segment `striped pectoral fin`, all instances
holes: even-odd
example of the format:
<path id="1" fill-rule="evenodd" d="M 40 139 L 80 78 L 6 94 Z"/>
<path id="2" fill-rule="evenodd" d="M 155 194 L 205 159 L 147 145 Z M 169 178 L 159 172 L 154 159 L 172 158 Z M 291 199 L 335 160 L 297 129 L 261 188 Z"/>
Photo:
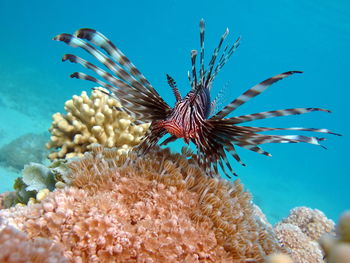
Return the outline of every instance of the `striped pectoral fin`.
<path id="1" fill-rule="evenodd" d="M 243 166 L 246 166 L 246 164 L 242 162 L 241 158 L 239 156 L 236 151 L 234 146 L 230 143 L 227 143 L 225 146 L 225 148 L 231 155 L 235 160 Z"/>
<path id="2" fill-rule="evenodd" d="M 264 150 L 260 147 L 259 148 L 258 144 L 250 140 L 239 138 L 237 138 L 235 142 L 234 140 L 234 144 L 236 144 L 236 145 L 254 152 L 271 157 L 272 155 L 268 152 Z"/>
<path id="3" fill-rule="evenodd" d="M 70 75 L 71 78 L 75 78 L 79 79 L 86 80 L 97 83 L 98 84 L 101 86 L 102 86 L 109 90 L 114 87 L 104 82 L 99 80 L 92 76 L 86 74 L 82 72 L 75 72 Z"/>
<path id="4" fill-rule="evenodd" d="M 77 30 L 74 34 L 75 36 L 81 39 L 85 39 L 89 41 L 95 45 L 101 48 L 107 52 L 109 56 L 111 56 L 115 61 L 121 65 L 128 71 L 128 75 L 135 79 L 144 85 L 147 89 L 151 90 L 155 94 L 159 95 L 154 88 L 153 88 L 149 82 L 143 75 L 129 59 L 122 53 L 120 49 L 115 46 L 108 38 L 96 30 L 87 28 Z"/>
<path id="5" fill-rule="evenodd" d="M 200 80 L 202 84 L 204 81 L 204 43 L 205 27 L 205 23 L 203 19 L 201 19 L 200 22 Z"/>
<path id="6" fill-rule="evenodd" d="M 237 176 L 229 162 L 225 152 L 223 148 L 218 149 L 220 150 L 220 155 L 219 164 L 222 163 L 222 159 L 224 161 L 226 166 L 229 170 L 234 176 Z M 226 172 L 224 168 L 223 170 L 224 172 L 227 177 L 231 179 L 231 175 L 230 177 Z"/>
<path id="7" fill-rule="evenodd" d="M 231 47 L 229 47 L 229 45 L 226 46 L 224 51 L 218 62 L 211 77 L 210 78 L 209 82 L 212 82 L 216 76 L 227 62 L 228 62 L 229 59 L 233 54 L 239 46 L 240 44 L 241 37 L 238 37 L 236 41 L 233 43 Z"/>
<path id="8" fill-rule="evenodd" d="M 225 119 L 223 120 L 228 123 L 235 124 L 247 122 L 257 120 L 270 118 L 275 117 L 294 115 L 298 115 L 316 111 L 328 112 L 328 113 L 332 112 L 326 109 L 316 108 L 291 108 L 293 109 L 288 109 L 269 111 L 251 114 L 234 117 Z"/>
<path id="9" fill-rule="evenodd" d="M 227 28 L 226 30 L 222 36 L 221 37 L 218 46 L 215 48 L 208 66 L 209 68 L 208 72 L 206 73 L 205 80 L 205 86 L 209 86 L 212 75 L 213 67 L 214 69 L 215 62 L 220 51 L 222 45 L 224 41 L 229 33 L 229 31 Z"/>
<path id="10" fill-rule="evenodd" d="M 140 100 L 141 99 L 148 98 L 148 100 L 150 100 L 149 93 L 149 91 L 142 89 L 142 87 L 133 86 L 122 80 L 117 78 L 108 72 L 85 60 L 77 56 L 70 54 L 66 54 L 62 57 L 62 61 L 67 61 L 67 60 L 73 63 L 77 63 L 88 69 L 92 70 L 111 84 L 112 84 L 116 87 L 128 90 L 127 93 L 131 93 L 138 96 Z"/>
<path id="11" fill-rule="evenodd" d="M 277 137 L 277 141 L 275 142 L 279 142 L 278 140 L 280 139 L 282 143 L 286 143 L 301 142 L 307 143 L 320 146 L 325 149 L 327 148 L 319 143 L 321 141 L 327 140 L 325 139 L 327 138 L 309 136 L 299 135 L 281 135 L 279 136 L 275 136 Z M 287 141 L 284 140 L 287 139 Z"/>
<path id="12" fill-rule="evenodd" d="M 141 156 L 146 154 L 151 148 L 155 146 L 158 142 L 167 132 L 165 129 L 159 126 L 155 123 L 152 123 L 150 127 L 147 131 L 146 135 L 144 137 L 142 142 L 135 148 L 138 155 Z"/>
<path id="13" fill-rule="evenodd" d="M 197 81 L 196 64 L 197 50 L 192 50 L 191 53 L 191 63 L 192 79 L 192 89 L 196 89 L 197 87 L 198 82 Z"/>
<path id="14" fill-rule="evenodd" d="M 127 58 L 123 55 L 115 62 L 112 58 L 107 56 L 103 53 L 90 44 L 82 39 L 86 39 L 92 43 L 104 49 L 109 53 L 113 54 L 117 52 L 111 52 L 108 48 L 108 52 L 106 49 L 108 43 L 103 44 L 101 39 L 97 40 L 93 37 L 88 34 L 81 33 L 77 33 L 78 37 L 68 34 L 61 34 L 55 37 L 54 40 L 61 41 L 73 47 L 80 47 L 96 58 L 100 62 L 104 65 L 116 75 L 122 81 L 130 85 L 134 89 L 140 92 L 145 94 L 149 97 L 153 99 L 155 104 L 158 104 L 163 107 L 168 107 L 168 106 L 159 95 L 155 90 L 143 76 Z M 96 35 L 99 39 L 101 34 L 97 32 Z M 126 70 L 119 65 L 123 66 L 127 65 Z M 87 30 L 87 32 L 92 32 L 91 30 Z M 82 32 L 86 32 L 83 29 Z"/>
<path id="15" fill-rule="evenodd" d="M 285 130 L 302 131 L 306 131 L 323 133 L 332 134 L 332 135 L 341 136 L 341 134 L 335 133 L 327 129 L 321 128 L 312 128 L 298 127 L 280 128 L 261 127 L 256 127 L 242 126 L 238 126 L 244 129 L 248 130 L 252 132 L 259 132 L 270 131 Z"/>
<path id="16" fill-rule="evenodd" d="M 249 143 L 259 145 L 269 143 L 297 143 L 302 142 L 321 146 L 324 148 L 326 148 L 318 143 L 326 139 L 317 137 L 300 135 L 267 135 L 255 134 L 249 138 L 245 137 L 241 137 L 240 140 L 244 140 Z"/>
<path id="17" fill-rule="evenodd" d="M 106 88 L 113 93 L 113 97 L 117 97 L 124 107 L 137 114 L 139 118 L 147 116 L 147 119 L 141 121 L 150 121 L 165 118 L 171 108 L 167 104 L 156 92 L 142 84 L 140 80 L 141 76 L 138 75 L 139 79 L 121 67 L 127 65 L 126 69 L 133 72 L 137 75 L 137 70 L 133 69 L 133 65 L 125 58 L 120 53 L 120 57 L 117 61 L 117 63 L 93 46 L 81 39 L 84 38 L 102 48 L 111 54 L 118 51 L 112 51 L 112 44 L 103 41 L 100 34 L 95 33 L 96 38 L 88 34 L 92 34 L 91 30 L 84 30 L 76 35 L 82 38 L 67 34 L 60 34 L 53 39 L 64 42 L 73 47 L 80 47 L 88 52 L 109 69 L 111 70 L 112 74 L 77 56 L 68 54 L 63 57 L 63 60 L 67 60 L 74 63 L 78 63 L 87 68 L 92 70 L 109 83 L 106 83 L 83 73 L 76 73 L 72 74 L 72 77 L 93 81 Z"/>
<path id="18" fill-rule="evenodd" d="M 162 146 L 166 145 L 171 142 L 175 141 L 179 138 L 177 136 L 173 135 L 171 135 L 171 136 L 164 140 L 160 145 Z"/>
<path id="19" fill-rule="evenodd" d="M 178 89 L 175 81 L 170 75 L 166 74 L 168 85 L 172 88 L 175 98 L 177 102 L 181 100 L 181 95 Z"/>
<path id="20" fill-rule="evenodd" d="M 262 82 L 254 86 L 245 92 L 225 107 L 215 115 L 211 118 L 216 119 L 220 119 L 226 116 L 243 104 L 260 94 L 264 91 L 270 86 L 278 81 L 296 73 L 303 73 L 300 71 L 290 71 L 275 76 L 265 80 Z"/>
<path id="21" fill-rule="evenodd" d="M 93 71 L 115 87 L 107 87 L 110 91 L 119 95 L 124 93 L 124 99 L 127 99 L 131 102 L 133 102 L 139 105 L 147 105 L 158 108 L 161 108 L 162 105 L 155 104 L 153 99 L 149 97 L 147 93 L 140 92 L 139 90 L 115 77 L 111 74 L 89 62 L 81 58 L 71 54 L 65 54 L 62 59 L 64 61 L 68 60 L 74 63 L 78 63 L 87 68 Z"/>

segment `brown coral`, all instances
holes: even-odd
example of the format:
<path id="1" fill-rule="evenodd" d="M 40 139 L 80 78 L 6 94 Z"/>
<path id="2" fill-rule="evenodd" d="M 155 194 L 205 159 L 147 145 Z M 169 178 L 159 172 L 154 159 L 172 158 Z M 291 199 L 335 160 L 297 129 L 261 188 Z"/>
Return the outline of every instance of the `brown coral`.
<path id="1" fill-rule="evenodd" d="M 68 158 L 78 156 L 82 156 L 84 152 L 89 151 L 92 143 L 98 143 L 107 147 L 119 147 L 119 153 L 126 152 L 133 146 L 137 145 L 149 126 L 149 124 L 134 125 L 131 117 L 124 112 L 115 109 L 122 107 L 115 99 L 110 98 L 105 93 L 102 88 L 93 89 L 90 98 L 84 90 L 80 96 L 74 95 L 72 99 L 67 101 L 65 104 L 66 115 L 60 113 L 56 113 L 52 116 L 53 120 L 52 124 L 49 130 L 51 133 L 51 140 L 47 145 L 47 149 L 60 149 L 49 154 L 49 158 L 52 160 L 59 158 Z"/>
<path id="2" fill-rule="evenodd" d="M 5 263 L 25 263 L 29 262 L 36 263 L 65 263 L 69 261 L 63 256 L 63 251 L 61 247 L 50 240 L 42 238 L 37 238 L 31 241 L 26 234 L 10 226 L 5 226 L 0 232 L 0 262 Z"/>
<path id="3" fill-rule="evenodd" d="M 71 163 L 73 187 L 55 191 L 40 203 L 24 209 L 20 215 L 16 214 L 15 224 L 24 230 L 32 237 L 47 237 L 64 245 L 66 256 L 73 262 L 242 262 L 246 261 L 263 262 L 266 255 L 280 250 L 276 241 L 269 231 L 254 219 L 250 196 L 238 181 L 233 184 L 217 178 L 209 178 L 203 174 L 194 161 L 177 154 L 170 154 L 168 150 L 154 150 L 142 158 L 138 158 L 132 152 L 127 159 L 125 155 L 116 160 L 116 150 L 104 150 L 100 147 L 93 147 L 93 153 L 87 154 L 81 159 Z M 20 218 L 24 218 L 21 225 Z"/>

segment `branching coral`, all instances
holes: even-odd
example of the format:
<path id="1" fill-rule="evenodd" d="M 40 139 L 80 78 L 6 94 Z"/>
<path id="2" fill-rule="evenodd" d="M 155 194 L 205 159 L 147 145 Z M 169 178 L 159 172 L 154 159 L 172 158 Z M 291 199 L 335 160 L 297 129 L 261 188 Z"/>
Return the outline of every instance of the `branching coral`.
<path id="1" fill-rule="evenodd" d="M 84 152 L 89 151 L 92 143 L 98 143 L 107 147 L 120 147 L 120 152 L 124 152 L 128 150 L 139 143 L 141 138 L 145 133 L 150 124 L 145 124 L 135 125 L 129 115 L 117 109 L 122 106 L 114 99 L 109 98 L 103 91 L 96 89 L 92 91 L 90 98 L 84 90 L 80 96 L 74 95 L 72 99 L 67 101 L 65 104 L 66 115 L 59 113 L 53 114 L 53 121 L 50 129 L 51 135 L 51 141 L 47 144 L 47 148 L 52 149 L 60 149 L 56 152 L 49 153 L 49 158 L 52 160 L 60 158 L 68 158 L 76 156 L 82 156 Z"/>
<path id="2" fill-rule="evenodd" d="M 51 192 L 41 203 L 8 212 L 1 211 L 14 225 L 28 233 L 30 237 L 41 237 L 53 239 L 64 246 L 66 257 L 73 262 L 242 262 L 246 261 L 263 262 L 266 255 L 281 250 L 274 237 L 266 228 L 255 220 L 250 196 L 238 181 L 233 184 L 220 179 L 205 176 L 194 160 L 189 160 L 178 154 L 170 154 L 168 150 L 155 149 L 141 159 L 131 152 L 128 157 L 124 155 L 117 159 L 118 154 L 117 150 L 93 146 L 93 153 L 85 154 L 84 158 L 70 162 L 72 187 Z"/>
<path id="3" fill-rule="evenodd" d="M 298 207 L 293 209 L 292 209 L 289 216 L 276 225 L 274 229 L 280 241 L 285 247 L 295 262 L 306 263 L 319 263 L 323 262 L 323 254 L 321 249 L 317 242 L 318 240 L 323 234 L 331 232 L 334 228 L 334 222 L 326 218 L 326 216 L 320 211 L 316 209 L 312 209 L 305 207 Z"/>

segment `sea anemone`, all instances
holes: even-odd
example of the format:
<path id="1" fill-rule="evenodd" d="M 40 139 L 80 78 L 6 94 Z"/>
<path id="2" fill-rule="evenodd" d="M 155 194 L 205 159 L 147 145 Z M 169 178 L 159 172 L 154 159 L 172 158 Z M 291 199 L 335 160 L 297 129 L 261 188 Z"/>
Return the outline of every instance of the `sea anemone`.
<path id="1" fill-rule="evenodd" d="M 64 247 L 66 257 L 72 262 L 219 262 L 241 262 L 245 261 L 264 262 L 265 256 L 271 253 L 283 251 L 272 232 L 255 217 L 250 194 L 244 191 L 242 185 L 238 180 L 232 183 L 225 180 L 206 176 L 198 166 L 196 161 L 179 154 L 171 154 L 168 149 L 162 150 L 155 148 L 142 158 L 138 157 L 135 153 L 119 156 L 116 149 L 104 149 L 100 146 L 94 145 L 91 153 L 86 153 L 84 157 L 70 162 L 71 187 L 56 190 L 48 195 L 40 204 L 35 204 L 24 207 L 1 211 L 0 216 L 6 217 L 14 225 L 27 233 L 30 238 L 42 237 L 53 240 Z"/>

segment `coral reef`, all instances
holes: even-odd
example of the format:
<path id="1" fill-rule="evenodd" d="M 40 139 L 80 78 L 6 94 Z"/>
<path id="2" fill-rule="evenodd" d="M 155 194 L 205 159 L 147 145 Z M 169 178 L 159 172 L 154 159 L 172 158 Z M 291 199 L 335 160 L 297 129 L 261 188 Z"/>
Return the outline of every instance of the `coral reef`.
<path id="1" fill-rule="evenodd" d="M 303 207 L 298 207 L 291 210 L 289 216 L 283 220 L 274 227 L 274 230 L 279 240 L 284 246 L 295 262 L 302 263 L 319 263 L 323 262 L 323 255 L 321 247 L 317 243 L 318 240 L 323 234 L 332 232 L 334 228 L 334 222 L 326 218 L 326 217 L 320 210 Z"/>
<path id="2" fill-rule="evenodd" d="M 132 147 L 138 144 L 148 128 L 150 124 L 145 124 L 135 125 L 132 118 L 124 112 L 120 111 L 121 105 L 114 99 L 110 98 L 102 88 L 98 88 L 93 90 L 90 97 L 83 91 L 80 96 L 74 95 L 72 99 L 67 101 L 65 104 L 66 115 L 59 113 L 53 114 L 53 121 L 49 130 L 51 133 L 51 140 L 47 145 L 47 149 L 59 149 L 49 154 L 49 159 L 69 158 L 77 156 L 82 156 L 84 152 L 89 151 L 92 144 L 97 143 L 107 147 L 119 147 L 121 152 L 127 151 Z"/>
<path id="3" fill-rule="evenodd" d="M 336 235 L 327 234 L 321 237 L 319 242 L 325 253 L 326 257 L 328 263 L 350 263 L 350 211 L 345 211 L 341 216 L 337 225 L 336 231 Z"/>
<path id="4" fill-rule="evenodd" d="M 27 234 L 16 229 L 10 226 L 0 227 L 0 262 L 5 263 L 25 263 L 29 262 L 36 263 L 65 263 L 69 261 L 63 256 L 63 251 L 62 247 L 55 243 L 51 240 L 42 238 L 30 239 L 28 238 Z"/>
<path id="5" fill-rule="evenodd" d="M 71 169 L 71 186 L 53 191 L 40 203 L 0 211 L 0 216 L 4 217 L 14 226 L 27 233 L 30 238 L 42 237 L 53 240 L 64 247 L 64 253 L 70 262 L 247 262 L 264 262 L 266 255 L 276 252 L 283 252 L 270 229 L 260 220 L 256 220 L 250 194 L 244 191 L 238 180 L 233 183 L 217 178 L 208 178 L 197 165 L 196 161 L 177 154 L 172 154 L 167 150 L 154 149 L 147 155 L 139 158 L 133 153 L 122 155 L 115 149 L 104 149 L 99 146 L 92 146 L 92 153 L 85 154 L 83 158 L 74 160 L 68 164 Z"/>
<path id="6" fill-rule="evenodd" d="M 30 162 L 35 162 L 39 163 L 43 162 L 46 158 L 48 152 L 44 146 L 46 142 L 48 137 L 46 133 L 40 134 L 29 133 L 21 136 L 14 140 L 8 144 L 3 146 L 0 150 L 0 162 L 2 166 L 5 166 L 19 172 L 23 169 L 24 165 Z"/>

